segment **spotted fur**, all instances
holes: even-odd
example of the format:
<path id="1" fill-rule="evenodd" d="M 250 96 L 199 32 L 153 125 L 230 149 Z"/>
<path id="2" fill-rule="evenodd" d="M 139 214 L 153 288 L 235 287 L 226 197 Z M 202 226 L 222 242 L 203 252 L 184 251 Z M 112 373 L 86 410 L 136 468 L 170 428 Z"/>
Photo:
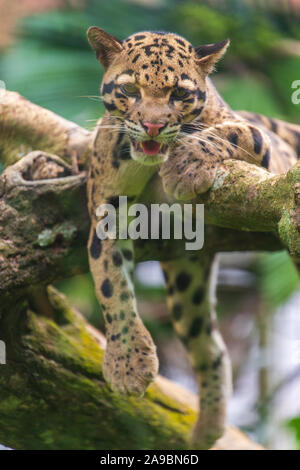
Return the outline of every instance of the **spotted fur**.
<path id="1" fill-rule="evenodd" d="M 191 200 L 211 187 L 217 169 L 225 159 L 240 159 L 264 167 L 269 171 L 277 173 L 286 171 L 300 156 L 300 127 L 251 113 L 233 111 L 220 97 L 208 76 L 229 45 L 229 40 L 195 48 L 183 38 L 175 34 L 160 32 L 141 32 L 121 41 L 96 26 L 88 30 L 88 39 L 105 70 L 101 88 L 102 99 L 107 111 L 95 129 L 92 158 L 88 182 L 88 192 L 91 227 L 88 249 L 91 269 L 97 294 L 104 313 L 107 342 L 103 368 L 104 376 L 115 392 L 141 395 L 157 374 L 158 363 L 154 345 L 138 314 L 132 280 L 134 254 L 132 242 L 121 240 L 98 240 L 96 226 L 102 216 L 96 215 L 96 208 L 101 204 L 107 204 L 119 211 L 119 195 L 126 195 L 130 204 L 138 200 L 147 184 L 148 192 L 160 176 L 166 194 L 182 201 Z M 193 448 L 208 448 L 223 434 L 226 417 L 226 402 L 231 386 L 229 361 L 225 346 L 218 329 L 214 306 L 215 302 L 210 272 L 211 258 L 203 251 L 196 256 L 162 264 L 166 279 L 168 305 L 176 331 L 186 346 L 199 383 L 201 412 L 192 437 Z"/>

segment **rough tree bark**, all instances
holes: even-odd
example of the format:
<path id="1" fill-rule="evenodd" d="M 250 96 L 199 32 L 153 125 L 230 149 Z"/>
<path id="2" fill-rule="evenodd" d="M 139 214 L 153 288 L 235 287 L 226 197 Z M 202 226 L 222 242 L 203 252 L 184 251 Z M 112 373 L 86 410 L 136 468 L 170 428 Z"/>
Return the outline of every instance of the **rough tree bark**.
<path id="1" fill-rule="evenodd" d="M 0 149 L 1 161 L 7 165 L 13 163 L 29 152 L 34 149 L 43 150 L 52 153 L 70 161 L 74 152 L 76 152 L 78 160 L 83 164 L 88 160 L 90 152 L 89 143 L 90 143 L 91 133 L 71 122 L 60 117 L 48 110 L 42 108 L 30 102 L 15 92 L 7 92 L 1 96 L 0 107 Z"/>
<path id="2" fill-rule="evenodd" d="M 63 448 L 112 449 L 186 448 L 188 432 L 195 418 L 194 397 L 179 387 L 161 378 L 151 386 L 144 399 L 121 398 L 111 393 L 102 379 L 101 362 L 105 341 L 101 334 L 90 327 L 80 314 L 70 307 L 65 298 L 49 285 L 56 280 L 88 270 L 86 247 L 89 224 L 85 192 L 86 175 L 84 171 L 73 176 L 70 164 L 75 151 L 83 170 L 87 165 L 91 150 L 92 134 L 44 109 L 30 103 L 15 93 L 7 92 L 0 109 L 0 161 L 7 167 L 0 178 L 0 338 L 6 342 L 8 363 L 1 366 L 0 385 L 0 443 L 17 448 Z M 300 258 L 299 237 L 299 192 L 300 168 L 297 164 L 285 175 L 276 176 L 245 162 L 229 160 L 220 169 L 212 189 L 196 201 L 206 203 L 205 252 L 256 250 L 277 250 L 287 248 L 296 259 Z M 137 261 L 152 259 L 162 260 L 183 256 L 183 241 L 136 242 Z M 236 430 L 229 429 L 217 448 L 259 448 Z"/>

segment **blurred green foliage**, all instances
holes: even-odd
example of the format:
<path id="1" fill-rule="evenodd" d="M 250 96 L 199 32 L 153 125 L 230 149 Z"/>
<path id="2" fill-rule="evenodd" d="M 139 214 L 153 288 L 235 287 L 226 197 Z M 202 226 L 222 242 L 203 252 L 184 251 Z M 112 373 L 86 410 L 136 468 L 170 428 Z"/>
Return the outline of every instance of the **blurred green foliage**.
<path id="1" fill-rule="evenodd" d="M 289 430 L 290 430 L 294 437 L 296 442 L 296 449 L 294 450 L 300 450 L 300 416 L 298 416 L 288 421 L 287 426 Z"/>
<path id="2" fill-rule="evenodd" d="M 227 74 L 216 74 L 214 81 L 223 98 L 229 103 L 233 109 L 240 110 L 241 109 L 280 118 L 284 118 L 284 113 L 274 96 L 273 91 L 270 87 L 268 78 L 263 76 L 258 77 L 253 74 L 249 74 L 247 77 L 235 76 Z"/>
<path id="3" fill-rule="evenodd" d="M 231 39 L 231 52 L 240 59 L 250 62 L 254 62 L 256 68 L 265 58 L 266 54 L 271 55 L 274 48 L 274 42 L 280 38 L 280 33 L 269 19 L 259 14 L 252 8 L 241 1 L 237 2 L 233 2 L 234 6 L 228 6 L 227 10 L 221 7 L 219 10 L 203 4 L 197 1 L 190 1 L 186 2 L 180 2 L 179 6 L 174 12 L 174 21 L 178 26 L 178 31 L 184 36 L 188 32 L 190 40 L 196 45 L 199 43 L 212 43 L 228 37 Z"/>
<path id="4" fill-rule="evenodd" d="M 257 267 L 257 274 L 259 282 L 259 288 L 262 293 L 264 298 L 273 309 L 287 301 L 287 300 L 296 289 L 299 288 L 299 277 L 295 267 L 287 253 L 284 251 L 261 255 Z"/>
<path id="5" fill-rule="evenodd" d="M 67 118 L 72 120 L 85 127 L 92 128 L 95 122 L 104 111 L 101 101 L 92 97 L 99 96 L 99 86 L 103 72 L 102 68 L 95 58 L 86 38 L 86 32 L 89 26 L 96 24 L 105 28 L 111 33 L 123 38 L 140 29 L 159 29 L 163 26 L 160 22 L 164 14 L 164 9 L 148 8 L 120 0 L 111 0 L 107 2 L 100 2 L 96 0 L 88 0 L 85 7 L 81 11 L 68 9 L 40 14 L 29 17 L 22 21 L 18 29 L 18 39 L 14 46 L 2 53 L 0 61 L 0 77 L 5 82 L 8 89 L 17 91 L 30 100 Z"/>

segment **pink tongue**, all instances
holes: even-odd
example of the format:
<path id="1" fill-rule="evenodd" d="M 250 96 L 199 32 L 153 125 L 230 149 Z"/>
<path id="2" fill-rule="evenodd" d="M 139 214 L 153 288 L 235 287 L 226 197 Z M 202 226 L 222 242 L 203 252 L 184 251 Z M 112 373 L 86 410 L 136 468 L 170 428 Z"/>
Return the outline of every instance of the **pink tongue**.
<path id="1" fill-rule="evenodd" d="M 160 143 L 152 140 L 147 140 L 149 141 L 145 141 L 141 142 L 143 151 L 146 154 L 151 156 L 155 155 L 159 152 L 161 145 Z"/>

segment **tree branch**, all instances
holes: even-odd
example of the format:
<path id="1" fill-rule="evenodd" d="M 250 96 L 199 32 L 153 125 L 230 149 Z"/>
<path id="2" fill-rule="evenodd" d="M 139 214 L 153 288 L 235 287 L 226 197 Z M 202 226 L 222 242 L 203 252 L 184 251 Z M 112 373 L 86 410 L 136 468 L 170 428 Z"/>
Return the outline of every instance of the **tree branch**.
<path id="1" fill-rule="evenodd" d="M 5 339 L 7 348 L 7 364 L 1 366 L 0 385 L 0 442 L 15 449 L 134 449 L 186 449 L 191 426 L 196 418 L 196 396 L 166 379 L 160 377 L 150 386 L 143 399 L 123 397 L 112 393 L 104 381 L 102 373 L 102 360 L 105 340 L 101 333 L 92 328 L 77 311 L 71 308 L 63 295 L 58 293 L 54 288 L 49 287 L 46 293 L 55 315 L 50 319 L 43 315 L 37 315 L 27 301 L 16 303 L 10 317 L 0 317 L 1 337 Z M 216 449 L 253 450 L 262 448 L 258 445 L 252 442 L 238 430 L 229 427 L 224 437 L 216 444 Z"/>
<path id="2" fill-rule="evenodd" d="M 88 271 L 88 265 L 86 249 L 89 227 L 89 218 L 86 197 L 86 175 L 82 173 L 75 176 L 71 176 L 71 167 L 56 156 L 36 151 L 29 154 L 18 162 L 5 170 L 0 179 L 0 310 L 5 310 L 7 303 L 15 301 L 16 296 L 23 295 L 27 289 L 35 285 L 47 285 L 58 279 L 69 277 L 77 273 Z M 205 250 L 214 253 L 220 251 L 255 250 L 277 250 L 283 247 L 272 234 L 243 232 L 206 225 L 205 230 Z M 136 242 L 137 262 L 154 259 L 163 261 L 188 255 L 184 248 L 185 240 L 140 240 Z"/>
<path id="3" fill-rule="evenodd" d="M 66 120 L 52 112 L 38 106 L 30 102 L 15 92 L 7 91 L 1 94 L 0 109 L 0 161 L 6 166 L 13 163 L 32 150 L 40 150 L 55 154 L 70 162 L 74 151 L 80 164 L 85 165 L 90 155 L 91 133 L 72 122 Z"/>
<path id="4" fill-rule="evenodd" d="M 71 168 L 61 160 L 56 157 L 36 151 L 29 154 L 14 165 L 7 168 L 1 176 L 0 181 L 0 281 L 0 312 L 5 309 L 7 303 L 16 301 L 16 296 L 23 295 L 30 286 L 39 284 L 44 285 L 57 279 L 70 276 L 88 269 L 85 247 L 86 243 L 89 224 L 85 191 L 86 174 L 82 173 L 76 176 L 71 176 Z M 56 178 L 39 180 L 47 175 L 56 176 Z M 59 174 L 66 177 L 58 178 Z"/>
<path id="5" fill-rule="evenodd" d="M 300 258 L 300 241 L 299 237 L 300 219 L 300 162 L 293 166 L 286 174 L 274 175 L 261 168 L 243 161 L 231 160 L 225 160 L 222 166 L 218 171 L 212 189 L 198 198 L 197 202 L 205 203 L 206 222 L 221 227 L 226 227 L 239 230 L 269 232 L 277 236 L 293 257 Z"/>

